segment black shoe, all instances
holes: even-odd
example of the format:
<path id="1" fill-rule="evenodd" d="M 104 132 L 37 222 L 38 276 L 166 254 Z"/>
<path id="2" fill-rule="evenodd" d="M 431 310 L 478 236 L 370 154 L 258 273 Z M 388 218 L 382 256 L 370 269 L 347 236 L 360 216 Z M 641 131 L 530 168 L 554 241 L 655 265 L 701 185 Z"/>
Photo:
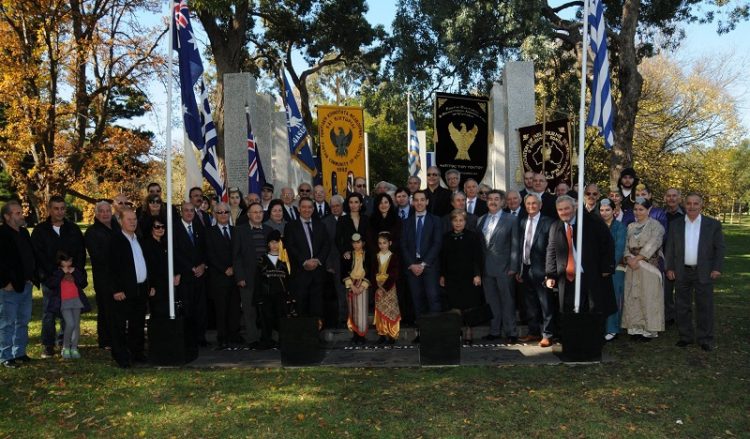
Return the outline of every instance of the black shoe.
<path id="1" fill-rule="evenodd" d="M 210 344 L 205 338 L 198 341 L 198 345 L 201 347 L 206 347 L 210 346 Z"/>
<path id="2" fill-rule="evenodd" d="M 681 340 L 675 344 L 675 346 L 683 348 L 688 346 L 693 343 L 690 342 Z"/>
<path id="3" fill-rule="evenodd" d="M 703 344 L 700 344 L 700 348 L 704 351 L 709 352 L 713 350 L 713 347 L 709 344 L 705 343 L 701 343 Z"/>
<path id="4" fill-rule="evenodd" d="M 247 346 L 250 350 L 254 350 L 258 349 L 260 344 L 259 343 L 258 341 L 254 341 L 247 344 Z"/>
<path id="5" fill-rule="evenodd" d="M 356 334 L 353 334 L 351 339 L 350 340 L 351 343 L 358 344 L 359 338 L 360 337 Z"/>
<path id="6" fill-rule="evenodd" d="M 229 339 L 229 342 L 239 344 L 244 344 L 245 342 L 244 338 L 240 335 L 235 335 Z"/>
<path id="7" fill-rule="evenodd" d="M 501 339 L 501 336 L 497 335 L 488 334 L 484 336 L 483 335 L 482 340 L 487 341 L 495 341 Z"/>
<path id="8" fill-rule="evenodd" d="M 519 343 L 518 342 L 518 337 L 512 336 L 511 337 L 507 337 L 505 341 L 505 344 L 511 345 Z"/>
<path id="9" fill-rule="evenodd" d="M 414 344 L 419 344 L 420 342 L 420 337 L 418 334 L 412 341 L 411 343 Z"/>
<path id="10" fill-rule="evenodd" d="M 24 355 L 14 359 L 14 360 L 16 363 L 25 364 L 31 363 L 33 360 L 28 355 Z"/>
<path id="11" fill-rule="evenodd" d="M 382 335 L 378 338 L 378 339 L 376 343 L 379 345 L 385 344 L 387 341 L 387 340 L 386 336 Z"/>
<path id="12" fill-rule="evenodd" d="M 396 343 L 396 339 L 389 336 L 386 343 L 390 345 L 394 345 Z"/>
<path id="13" fill-rule="evenodd" d="M 45 346 L 43 351 L 41 355 L 42 358 L 50 358 L 54 357 L 55 353 L 55 349 L 54 346 Z"/>
<path id="14" fill-rule="evenodd" d="M 11 360 L 6 360 L 1 363 L 3 367 L 7 368 L 14 369 L 19 367 L 19 364 L 13 359 L 9 359 Z"/>

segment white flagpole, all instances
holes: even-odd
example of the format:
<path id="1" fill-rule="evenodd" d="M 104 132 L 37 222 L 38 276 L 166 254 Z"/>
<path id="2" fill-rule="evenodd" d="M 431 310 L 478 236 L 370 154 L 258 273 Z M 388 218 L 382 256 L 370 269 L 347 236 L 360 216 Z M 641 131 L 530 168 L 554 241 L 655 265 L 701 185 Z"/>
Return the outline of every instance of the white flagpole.
<path id="1" fill-rule="evenodd" d="M 578 313 L 580 309 L 581 291 L 582 255 L 583 251 L 582 247 L 583 229 L 583 211 L 584 207 L 582 194 L 584 190 L 584 167 L 585 115 L 586 82 L 587 72 L 587 62 L 589 30 L 588 20 L 589 12 L 589 4 L 590 0 L 584 0 L 583 23 L 582 54 L 579 118 L 578 169 L 578 188 L 576 236 L 576 244 L 575 261 L 576 263 L 574 308 L 574 312 Z"/>
<path id="2" fill-rule="evenodd" d="M 167 62 L 168 69 L 167 88 L 167 119 L 166 142 L 166 179 L 167 201 L 167 232 L 168 254 L 168 268 L 167 281 L 169 297 L 169 307 L 170 319 L 175 319 L 176 315 L 175 310 L 175 296 L 173 276 L 174 266 L 173 241 L 173 226 L 172 189 L 172 99 L 172 93 L 173 81 L 172 77 L 173 47 L 174 6 L 172 0 L 169 0 L 169 42 Z"/>

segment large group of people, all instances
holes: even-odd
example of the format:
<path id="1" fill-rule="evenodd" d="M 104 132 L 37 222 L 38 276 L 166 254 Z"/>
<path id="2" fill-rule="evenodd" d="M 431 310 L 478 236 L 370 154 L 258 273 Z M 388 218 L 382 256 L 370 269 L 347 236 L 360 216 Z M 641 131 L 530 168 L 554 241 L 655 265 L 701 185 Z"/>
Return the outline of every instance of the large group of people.
<path id="1" fill-rule="evenodd" d="M 189 189 L 188 201 L 171 208 L 163 201 L 160 184 L 149 183 L 144 203 L 134 203 L 123 194 L 96 204 L 94 223 L 84 232 L 66 217 L 65 199 L 54 195 L 46 206 L 50 216 L 27 233 L 20 203 L 12 200 L 3 206 L 0 233 L 0 361 L 8 368 L 30 361 L 27 352 L 32 285 L 39 285 L 43 294 L 42 357 L 60 356 L 78 359 L 80 314 L 90 309 L 86 295 L 86 258 L 90 258 L 97 310 L 98 347 L 110 350 L 117 365 L 124 368 L 146 360 L 145 320 L 170 317 L 169 282 L 175 286 L 175 312 L 186 320 L 190 342 L 206 347 L 206 328 L 216 328 L 218 348 L 243 345 L 255 350 L 277 347 L 280 318 L 314 317 L 320 328 L 349 328 L 353 343 L 368 343 L 367 333 L 374 327 L 379 345 L 398 343 L 401 325 L 417 325 L 421 316 L 458 308 L 464 314 L 463 343 L 473 344 L 473 325 L 489 323 L 486 341 L 537 343 L 546 348 L 555 343 L 561 334 L 561 313 L 573 312 L 575 283 L 581 283 L 580 311 L 598 313 L 606 320 L 605 340 L 610 341 L 625 333 L 635 340 L 649 341 L 676 321 L 681 348 L 696 342 L 704 351 L 714 348 L 713 309 L 713 282 L 721 275 L 724 247 L 720 222 L 701 214 L 704 200 L 697 194 L 682 195 L 676 187 L 666 191 L 664 208 L 655 206 L 648 187 L 637 180 L 634 169 L 624 169 L 617 185 L 604 197 L 596 184 L 587 184 L 579 195 L 564 183 L 548 192 L 546 176 L 526 171 L 521 190 L 502 191 L 461 176 L 456 169 L 447 170 L 443 187 L 439 167 L 427 169 L 425 190 L 419 178 L 410 176 L 403 187 L 380 181 L 368 195 L 365 178 L 356 177 L 351 194 L 326 197 L 325 187 L 306 183 L 277 190 L 265 183 L 260 194 L 243 195 L 238 188 L 229 188 L 227 203 L 206 197 L 200 188 Z M 576 249 L 577 196 L 584 200 L 582 249 Z M 169 274 L 166 230 L 172 227 L 174 271 Z M 528 325 L 528 333 L 520 338 L 518 322 Z M 579 254 L 583 271 L 577 279 L 575 263 Z M 173 208 L 173 221 L 168 223 L 166 211 Z"/>

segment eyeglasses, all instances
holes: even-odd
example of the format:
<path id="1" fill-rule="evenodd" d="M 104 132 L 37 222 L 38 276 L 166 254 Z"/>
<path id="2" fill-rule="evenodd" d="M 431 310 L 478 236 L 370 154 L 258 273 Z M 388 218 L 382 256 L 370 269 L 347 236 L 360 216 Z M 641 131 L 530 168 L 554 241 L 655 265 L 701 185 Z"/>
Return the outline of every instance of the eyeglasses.
<path id="1" fill-rule="evenodd" d="M 161 230 L 166 228 L 166 226 L 161 224 L 155 224 L 151 227 L 156 230 Z"/>
<path id="2" fill-rule="evenodd" d="M 297 191 L 301 193 L 303 192 L 308 193 L 312 191 L 308 189 L 300 189 Z"/>
<path id="3" fill-rule="evenodd" d="M 588 196 L 597 196 L 600 195 L 596 192 L 585 192 L 585 195 Z"/>
<path id="4" fill-rule="evenodd" d="M 227 214 L 230 212 L 226 211 L 217 211 L 214 213 L 219 214 Z"/>

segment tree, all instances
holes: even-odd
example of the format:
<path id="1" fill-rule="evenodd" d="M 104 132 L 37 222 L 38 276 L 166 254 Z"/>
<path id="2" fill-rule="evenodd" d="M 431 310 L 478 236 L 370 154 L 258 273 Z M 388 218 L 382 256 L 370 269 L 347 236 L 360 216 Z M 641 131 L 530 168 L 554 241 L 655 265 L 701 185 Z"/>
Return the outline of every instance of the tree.
<path id="1" fill-rule="evenodd" d="M 87 165 L 107 144 L 111 137 L 110 128 L 117 119 L 126 118 L 145 112 L 148 101 L 138 87 L 141 81 L 152 76 L 164 62 L 154 52 L 165 30 L 145 27 L 139 23 L 137 13 L 158 8 L 158 2 L 146 0 L 22 0 L 0 2 L 0 39 L 3 43 L 0 59 L 4 74 L 0 78 L 0 101 L 6 105 L 0 132 L 0 161 L 11 177 L 20 194 L 41 217 L 45 214 L 46 202 L 51 195 L 71 193 L 86 200 L 87 194 L 72 190 L 72 186 L 82 178 Z"/>
<path id="2" fill-rule="evenodd" d="M 217 71 L 217 91 L 219 98 L 217 125 L 221 146 L 223 137 L 223 75 L 227 73 L 247 71 L 257 75 L 263 74 L 274 78 L 280 89 L 282 85 L 281 68 L 286 69 L 293 84 L 298 89 L 301 102 L 300 110 L 308 131 L 313 132 L 313 127 L 308 78 L 327 67 L 344 66 L 353 71 L 376 72 L 385 49 L 380 44 L 385 37 L 385 32 L 381 26 L 372 27 L 364 17 L 368 9 L 364 0 L 341 0 L 337 1 L 311 0 L 300 1 L 198 0 L 193 6 L 208 36 Z M 308 67 L 299 73 L 294 66 L 292 57 L 295 52 L 300 52 Z M 223 155 L 223 146 L 219 150 Z"/>
<path id="3" fill-rule="evenodd" d="M 571 52 L 580 61 L 582 33 L 581 7 L 584 1 L 571 1 L 553 7 L 548 0 L 454 1 L 401 0 L 393 27 L 394 51 L 389 65 L 395 77 L 421 90 L 452 87 L 464 92 L 475 90 L 487 92 L 491 84 L 500 77 L 501 61 L 520 58 L 522 48 L 553 44 L 555 56 L 564 57 Z M 654 55 L 659 49 L 676 47 L 684 36 L 680 24 L 696 21 L 718 21 L 718 32 L 729 32 L 737 23 L 750 17 L 750 6 L 700 0 L 605 0 L 608 40 L 615 107 L 615 146 L 611 153 L 610 179 L 614 182 L 623 166 L 630 165 L 633 159 L 633 137 L 642 84 L 638 66 L 643 59 Z M 714 7 L 708 12 L 703 12 L 702 6 Z"/>

